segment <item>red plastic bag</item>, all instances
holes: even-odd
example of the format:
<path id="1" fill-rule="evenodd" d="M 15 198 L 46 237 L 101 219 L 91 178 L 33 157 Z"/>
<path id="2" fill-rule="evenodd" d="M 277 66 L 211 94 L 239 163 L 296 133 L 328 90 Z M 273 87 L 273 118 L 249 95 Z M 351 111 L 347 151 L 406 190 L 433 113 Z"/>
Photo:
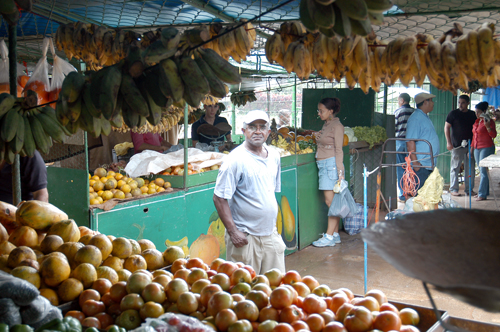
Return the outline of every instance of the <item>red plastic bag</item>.
<path id="1" fill-rule="evenodd" d="M 61 90 L 62 84 L 66 76 L 71 72 L 76 70 L 76 68 L 66 61 L 56 55 L 55 50 L 53 43 L 52 38 L 50 38 L 50 44 L 51 52 L 53 56 L 54 62 L 53 61 L 52 78 L 50 83 L 50 87 L 49 100 L 54 101 L 58 99 L 59 94 Z M 55 102 L 49 105 L 55 109 L 56 104 Z"/>
<path id="2" fill-rule="evenodd" d="M 0 93 L 10 93 L 9 76 L 9 64 L 8 49 L 6 44 L 4 40 L 0 40 L 0 53 L 1 57 L 0 64 Z M 18 83 L 17 90 L 17 94 L 19 98 L 22 92 L 22 88 Z M 18 65 L 17 72 L 18 78 L 22 71 L 22 66 L 21 69 Z"/>
<path id="3" fill-rule="evenodd" d="M 36 92 L 38 96 L 38 105 L 44 104 L 50 101 L 49 96 L 50 90 L 50 86 L 48 74 L 50 65 L 47 61 L 47 56 L 46 56 L 50 42 L 50 38 L 43 38 L 42 54 L 42 58 L 38 62 L 29 81 L 26 84 L 24 91 L 26 97 L 26 90 L 31 90 Z"/>

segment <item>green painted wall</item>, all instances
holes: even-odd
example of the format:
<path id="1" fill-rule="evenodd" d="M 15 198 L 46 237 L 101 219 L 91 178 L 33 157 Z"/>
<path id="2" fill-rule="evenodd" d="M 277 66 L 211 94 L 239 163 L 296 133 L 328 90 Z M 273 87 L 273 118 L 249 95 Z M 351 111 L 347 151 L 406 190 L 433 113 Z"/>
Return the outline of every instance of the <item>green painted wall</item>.
<path id="1" fill-rule="evenodd" d="M 446 138 L 444 132 L 444 127 L 447 115 L 452 110 L 457 108 L 457 99 L 451 92 L 438 90 L 436 87 L 431 86 L 430 92 L 437 96 L 434 99 L 434 109 L 429 115 L 429 116 L 433 123 L 439 138 L 440 146 L 440 153 L 446 152 Z M 450 154 L 446 154 L 437 158 L 437 166 L 440 172 L 441 176 L 443 176 L 445 183 L 449 183 L 451 155 Z"/>
<path id="2" fill-rule="evenodd" d="M 322 98 L 331 97 L 336 97 L 340 99 L 341 103 L 341 110 L 338 116 L 342 124 L 349 127 L 362 126 L 373 126 L 373 120 L 375 96 L 375 92 L 371 88 L 367 95 L 360 89 L 355 89 L 351 90 L 346 88 L 344 89 L 303 89 L 302 112 L 302 127 L 306 129 L 318 130 L 322 129 L 323 121 L 318 118 L 317 109 L 317 105 Z"/>
<path id="3" fill-rule="evenodd" d="M 47 167 L 48 188 L 49 196 L 49 202 L 62 210 L 80 226 L 85 226 L 89 227 L 89 195 L 88 197 L 89 189 L 88 175 L 85 170 L 56 167 Z"/>

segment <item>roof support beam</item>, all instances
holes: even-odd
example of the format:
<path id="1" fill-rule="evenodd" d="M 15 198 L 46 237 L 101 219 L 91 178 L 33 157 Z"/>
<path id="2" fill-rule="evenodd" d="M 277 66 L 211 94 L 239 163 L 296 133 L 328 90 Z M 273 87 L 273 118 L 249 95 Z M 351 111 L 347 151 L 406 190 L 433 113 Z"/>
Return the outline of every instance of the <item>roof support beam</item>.
<path id="1" fill-rule="evenodd" d="M 73 13 L 69 11 L 63 11 L 54 6 L 47 5 L 43 3 L 37 2 L 33 4 L 33 8 L 32 12 L 51 19 L 59 23 L 67 24 L 68 23 L 74 23 L 74 21 L 77 21 L 109 27 L 109 26 L 100 22 L 92 20 L 80 15 Z"/>
<path id="2" fill-rule="evenodd" d="M 449 14 L 459 14 L 464 13 L 481 12 L 500 11 L 500 7 L 482 7 L 467 9 L 461 9 L 453 10 L 453 9 L 446 11 L 429 11 L 413 12 L 415 13 L 409 12 L 405 12 L 401 13 L 401 12 L 390 13 L 390 11 L 383 14 L 386 17 L 398 17 L 405 16 L 403 17 L 412 16 L 416 16 L 439 15 L 444 15 L 449 16 Z"/>
<path id="3" fill-rule="evenodd" d="M 205 2 L 202 0 L 180 0 L 183 2 L 197 8 L 202 10 L 214 16 L 227 22 L 233 22 L 231 23 L 237 22 L 236 19 L 228 15 L 221 12 L 209 4 Z M 270 35 L 256 29 L 256 33 L 260 36 L 266 39 L 270 37 Z"/>

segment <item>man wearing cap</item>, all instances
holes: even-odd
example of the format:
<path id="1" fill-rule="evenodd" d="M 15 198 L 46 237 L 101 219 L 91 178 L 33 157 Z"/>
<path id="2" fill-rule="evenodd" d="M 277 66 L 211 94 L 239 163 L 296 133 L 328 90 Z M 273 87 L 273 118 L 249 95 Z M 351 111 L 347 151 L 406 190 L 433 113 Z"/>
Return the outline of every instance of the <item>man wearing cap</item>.
<path id="1" fill-rule="evenodd" d="M 433 124 L 428 115 L 433 110 L 434 102 L 432 99 L 435 95 L 427 93 L 419 93 L 414 97 L 417 109 L 413 113 L 407 121 L 406 139 L 423 139 L 428 141 L 432 147 L 432 152 L 434 156 L 439 154 L 440 145 L 438 136 L 436 132 Z M 418 153 L 429 153 L 430 149 L 428 143 L 421 141 L 407 141 L 407 150 L 410 154 L 413 169 L 418 177 L 420 182 L 417 190 L 424 185 L 425 181 L 432 171 L 431 166 L 431 155 L 421 154 Z M 434 166 L 438 158 L 434 157 Z"/>
<path id="2" fill-rule="evenodd" d="M 395 138 L 406 138 L 407 120 L 408 122 L 409 117 L 413 114 L 414 110 L 409 104 L 410 100 L 410 95 L 407 93 L 402 93 L 399 95 L 398 102 L 399 108 L 394 112 L 395 118 Z M 403 167 L 399 166 L 397 168 L 397 182 L 399 193 L 398 200 L 404 202 L 406 199 L 403 193 L 401 186 L 401 180 L 404 171 Z M 406 141 L 396 141 L 396 152 L 406 152 Z M 397 163 L 400 164 L 404 163 L 406 155 L 401 153 L 396 155 Z"/>
<path id="3" fill-rule="evenodd" d="M 465 177 L 465 194 L 469 195 L 469 174 L 470 176 L 471 189 L 474 189 L 475 177 L 475 163 L 473 153 L 470 154 L 470 159 L 471 168 L 469 173 L 469 160 L 468 145 L 462 146 L 462 141 L 467 141 L 472 140 L 473 134 L 472 129 L 477 118 L 475 113 L 468 108 L 470 100 L 469 95 L 460 95 L 458 103 L 459 108 L 450 112 L 447 116 L 444 128 L 447 144 L 447 148 L 451 153 L 450 176 L 450 194 L 454 196 L 461 196 L 458 191 L 459 187 L 458 175 L 460 171 L 462 163 L 464 163 Z M 472 196 L 477 194 L 472 191 Z"/>
<path id="4" fill-rule="evenodd" d="M 276 221 L 278 210 L 275 192 L 281 192 L 280 169 L 280 154 L 269 148 L 264 144 L 270 133 L 269 116 L 263 111 L 257 110 L 250 112 L 245 116 L 243 126 L 244 142 L 230 153 L 225 159 L 219 171 L 214 192 L 213 200 L 220 218 L 226 229 L 225 239 L 226 245 L 226 260 L 239 261 L 252 266 L 259 275 L 273 268 L 277 268 L 285 273 L 284 254 L 286 246 L 276 229 Z"/>

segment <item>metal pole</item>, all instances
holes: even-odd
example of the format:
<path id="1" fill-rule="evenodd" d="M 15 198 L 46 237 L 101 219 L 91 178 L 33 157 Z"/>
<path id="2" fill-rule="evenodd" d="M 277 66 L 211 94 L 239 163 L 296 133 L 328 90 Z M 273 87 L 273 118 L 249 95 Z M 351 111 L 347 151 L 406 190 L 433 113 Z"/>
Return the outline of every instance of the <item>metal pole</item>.
<path id="1" fill-rule="evenodd" d="M 472 194 L 471 181 L 471 151 L 470 146 L 471 144 L 471 140 L 468 140 L 468 150 L 469 172 L 468 176 L 469 186 L 469 208 L 471 209 Z M 474 174 L 475 176 L 475 172 L 474 170 Z"/>
<path id="2" fill-rule="evenodd" d="M 364 228 L 367 228 L 368 206 L 367 205 L 367 176 L 368 178 L 367 168 L 365 164 L 363 169 L 364 185 Z M 368 243 L 364 242 L 364 292 L 366 295 L 367 291 L 367 244 Z"/>
<path id="3" fill-rule="evenodd" d="M 235 110 L 235 104 L 232 104 L 232 134 L 235 135 L 236 133 L 236 124 L 235 113 L 236 115 Z"/>
<path id="4" fill-rule="evenodd" d="M 183 188 L 186 188 L 187 183 L 188 163 L 188 111 L 188 104 L 186 103 L 184 111 L 184 163 L 183 184 Z"/>
<path id="5" fill-rule="evenodd" d="M 385 83 L 384 85 L 384 89 L 383 106 L 383 114 L 386 115 L 387 115 L 387 109 L 388 93 L 388 87 Z"/>
<path id="6" fill-rule="evenodd" d="M 17 43 L 17 33 L 16 26 L 10 26 L 10 24 L 8 28 L 9 34 L 9 73 L 10 93 L 17 98 L 17 55 L 16 51 Z M 20 167 L 20 159 L 19 154 L 16 154 L 12 168 L 12 179 L 13 201 L 13 205 L 17 206 L 21 201 L 22 195 L 21 190 Z"/>
<path id="7" fill-rule="evenodd" d="M 294 121 L 293 125 L 294 125 L 296 129 L 297 126 L 297 120 L 296 116 L 297 106 L 296 94 L 297 84 L 297 76 L 295 76 L 292 99 L 292 107 L 294 118 L 293 122 Z"/>

